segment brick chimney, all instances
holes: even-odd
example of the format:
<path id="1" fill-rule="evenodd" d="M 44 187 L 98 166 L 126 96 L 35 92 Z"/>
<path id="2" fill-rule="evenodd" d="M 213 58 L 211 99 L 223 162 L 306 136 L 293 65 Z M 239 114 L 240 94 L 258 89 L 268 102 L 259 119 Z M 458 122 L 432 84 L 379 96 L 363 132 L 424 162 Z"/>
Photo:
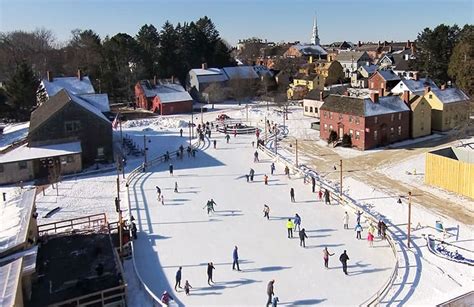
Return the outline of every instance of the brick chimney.
<path id="1" fill-rule="evenodd" d="M 407 105 L 409 104 L 410 96 L 410 92 L 406 90 L 405 90 L 402 95 L 402 99 Z"/>
<path id="2" fill-rule="evenodd" d="M 415 81 L 419 81 L 419 73 L 418 72 L 414 72 L 413 74 L 413 78 Z"/>
<path id="3" fill-rule="evenodd" d="M 358 43 L 358 47 L 361 47 L 362 45 L 361 41 L 359 39 Z"/>
<path id="4" fill-rule="evenodd" d="M 378 44 L 379 48 L 381 44 L 380 40 L 379 39 Z"/>
<path id="5" fill-rule="evenodd" d="M 78 79 L 81 81 L 82 81 L 83 77 L 83 75 L 81 69 L 78 69 L 77 74 Z"/>
<path id="6" fill-rule="evenodd" d="M 207 65 L 207 63 L 202 63 L 202 69 L 205 70 L 208 68 Z"/>
<path id="7" fill-rule="evenodd" d="M 384 88 L 380 88 L 378 92 L 379 96 L 379 97 L 383 97 L 384 95 L 384 90 L 385 92 Z"/>
<path id="8" fill-rule="evenodd" d="M 379 93 L 377 92 L 371 92 L 370 95 L 370 99 L 371 99 L 373 103 L 378 103 L 379 99 Z"/>
<path id="9" fill-rule="evenodd" d="M 429 86 L 425 86 L 424 90 L 424 94 L 426 94 L 430 92 L 431 91 L 431 87 Z"/>
<path id="10" fill-rule="evenodd" d="M 389 49 L 389 53 L 392 53 L 393 52 L 393 48 L 390 44 Z"/>
<path id="11" fill-rule="evenodd" d="M 47 76 L 47 81 L 49 82 L 53 82 L 53 75 L 51 71 L 48 71 L 46 72 Z"/>

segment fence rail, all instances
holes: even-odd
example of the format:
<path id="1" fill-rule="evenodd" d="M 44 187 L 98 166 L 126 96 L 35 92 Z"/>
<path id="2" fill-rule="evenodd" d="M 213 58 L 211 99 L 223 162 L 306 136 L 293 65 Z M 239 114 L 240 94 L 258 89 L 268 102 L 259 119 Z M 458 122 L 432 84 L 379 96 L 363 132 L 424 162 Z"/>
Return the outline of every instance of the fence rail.
<path id="1" fill-rule="evenodd" d="M 37 227 L 39 236 L 52 233 L 56 234 L 61 230 L 66 228 L 79 231 L 86 228 L 89 230 L 92 229 L 101 229 L 107 226 L 107 221 L 105 213 L 96 214 L 82 217 L 55 222 L 39 225 Z"/>

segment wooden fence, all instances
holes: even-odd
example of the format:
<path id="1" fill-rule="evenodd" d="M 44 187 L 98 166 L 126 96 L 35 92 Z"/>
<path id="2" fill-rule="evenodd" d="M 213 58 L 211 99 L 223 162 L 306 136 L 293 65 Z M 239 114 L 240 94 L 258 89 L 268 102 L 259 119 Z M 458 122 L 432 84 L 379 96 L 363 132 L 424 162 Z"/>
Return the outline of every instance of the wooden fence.
<path id="1" fill-rule="evenodd" d="M 454 159 L 431 153 L 426 153 L 425 170 L 425 183 L 431 185 L 437 186 L 456 193 L 472 198 L 474 198 L 474 164 L 460 161 Z"/>

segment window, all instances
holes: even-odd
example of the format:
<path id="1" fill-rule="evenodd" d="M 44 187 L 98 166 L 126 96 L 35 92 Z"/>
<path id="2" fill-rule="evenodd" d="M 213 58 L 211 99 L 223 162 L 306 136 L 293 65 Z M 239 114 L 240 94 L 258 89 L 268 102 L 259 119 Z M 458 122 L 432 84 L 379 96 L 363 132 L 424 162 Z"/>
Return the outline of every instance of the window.
<path id="1" fill-rule="evenodd" d="M 349 131 L 349 135 L 352 139 L 353 137 L 353 129 L 350 129 Z"/>
<path id="2" fill-rule="evenodd" d="M 305 112 L 308 112 L 308 106 L 305 106 Z"/>
<path id="3" fill-rule="evenodd" d="M 432 94 L 429 94 L 429 99 L 432 99 Z"/>
<path id="4" fill-rule="evenodd" d="M 355 123 L 358 124 L 360 123 L 359 119 L 357 116 L 355 119 Z"/>
<path id="5" fill-rule="evenodd" d="M 332 119 L 332 112 L 329 112 L 329 118 Z"/>
<path id="6" fill-rule="evenodd" d="M 324 130 L 327 131 L 328 129 L 328 125 L 326 124 L 324 124 Z"/>
<path id="7" fill-rule="evenodd" d="M 67 156 L 67 157 L 66 160 L 67 158 L 67 163 L 73 163 L 74 161 L 74 156 L 70 155 L 71 156 Z"/>
<path id="8" fill-rule="evenodd" d="M 339 114 L 339 120 L 342 120 L 343 118 L 343 114 Z"/>
<path id="9" fill-rule="evenodd" d="M 352 122 L 353 120 L 352 116 L 349 116 L 349 122 Z"/>
<path id="10" fill-rule="evenodd" d="M 17 163 L 19 164 L 18 165 L 20 170 L 28 168 L 27 167 L 27 162 L 25 161 L 21 161 Z"/>
<path id="11" fill-rule="evenodd" d="M 376 130 L 374 130 L 374 140 L 377 140 L 378 136 L 378 131 Z"/>
<path id="12" fill-rule="evenodd" d="M 393 136 L 394 134 L 394 129 L 392 126 L 390 129 L 390 135 Z"/>
<path id="13" fill-rule="evenodd" d="M 327 118 L 327 111 L 325 111 L 323 112 L 324 118 Z"/>
<path id="14" fill-rule="evenodd" d="M 398 120 L 401 120 L 402 118 L 402 113 L 398 113 Z"/>
<path id="15" fill-rule="evenodd" d="M 369 87 L 374 88 L 374 82 L 371 82 L 371 86 Z"/>
<path id="16" fill-rule="evenodd" d="M 313 107 L 310 107 L 310 113 L 313 113 Z"/>
<path id="17" fill-rule="evenodd" d="M 392 113 L 391 116 L 391 120 L 393 123 L 395 115 L 395 114 Z"/>
<path id="18" fill-rule="evenodd" d="M 401 136 L 402 131 L 402 127 L 400 126 L 398 126 L 398 135 Z"/>
<path id="19" fill-rule="evenodd" d="M 97 149 L 97 156 L 99 157 L 103 157 L 104 155 L 104 147 L 100 147 L 98 148 Z"/>
<path id="20" fill-rule="evenodd" d="M 355 139 L 358 140 L 360 139 L 360 132 L 356 130 L 355 135 Z"/>
<path id="21" fill-rule="evenodd" d="M 65 124 L 65 131 L 68 132 L 73 132 L 81 130 L 81 126 L 80 121 L 66 121 Z"/>
<path id="22" fill-rule="evenodd" d="M 377 124 L 378 122 L 378 117 L 376 117 L 378 116 L 374 117 L 374 123 Z"/>
<path id="23" fill-rule="evenodd" d="M 333 130 L 333 126 L 331 125 L 329 125 L 329 129 L 332 131 Z"/>

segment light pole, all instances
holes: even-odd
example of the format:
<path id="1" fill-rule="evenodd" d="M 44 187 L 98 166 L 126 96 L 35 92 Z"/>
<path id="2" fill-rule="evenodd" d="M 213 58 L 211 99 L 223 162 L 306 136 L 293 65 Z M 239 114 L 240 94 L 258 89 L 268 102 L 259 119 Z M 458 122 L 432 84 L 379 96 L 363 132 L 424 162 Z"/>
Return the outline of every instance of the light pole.
<path id="1" fill-rule="evenodd" d="M 408 193 L 408 221 L 407 238 L 407 244 L 408 248 L 410 248 L 411 242 L 411 198 L 412 194 L 410 190 Z"/>
<path id="2" fill-rule="evenodd" d="M 298 167 L 298 143 L 296 138 L 295 143 L 296 159 L 296 167 Z"/>
<path id="3" fill-rule="evenodd" d="M 189 134 L 189 142 L 191 146 L 192 140 L 191 131 L 192 129 L 191 122 L 188 122 Z"/>
<path id="4" fill-rule="evenodd" d="M 343 187 L 342 172 L 343 172 L 342 167 L 342 158 L 340 161 L 340 194 L 342 197 L 343 191 Z"/>
<path id="5" fill-rule="evenodd" d="M 147 164 L 147 148 L 146 139 L 146 135 L 142 136 L 144 137 L 144 163 L 143 170 L 145 171 Z"/>
<path id="6" fill-rule="evenodd" d="M 201 124 L 203 125 L 204 124 L 203 119 L 203 108 L 201 105 Z"/>

